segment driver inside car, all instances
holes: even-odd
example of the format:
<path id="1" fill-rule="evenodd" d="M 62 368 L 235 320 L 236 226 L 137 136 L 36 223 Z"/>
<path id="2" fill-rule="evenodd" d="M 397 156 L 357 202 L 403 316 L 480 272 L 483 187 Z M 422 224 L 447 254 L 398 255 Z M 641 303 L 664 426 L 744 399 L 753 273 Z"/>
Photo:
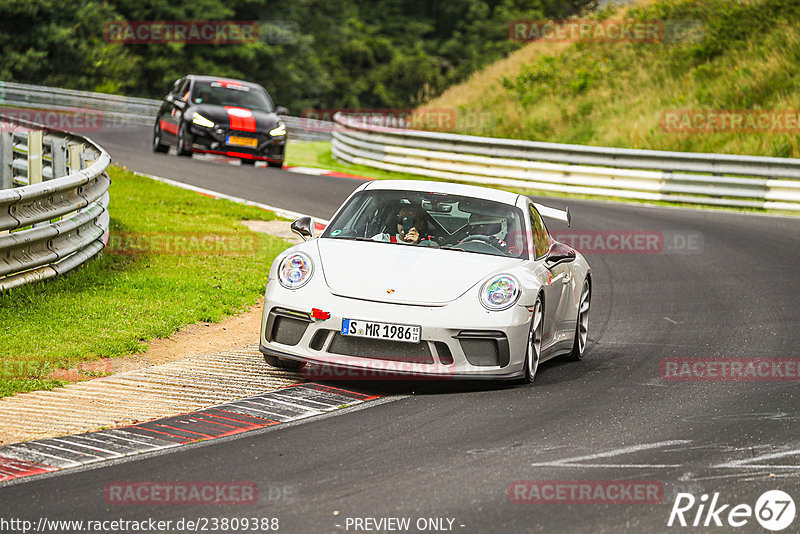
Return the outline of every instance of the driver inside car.
<path id="1" fill-rule="evenodd" d="M 419 244 L 420 241 L 431 240 L 432 236 L 426 234 L 427 224 L 425 217 L 425 213 L 420 209 L 415 209 L 410 206 L 403 206 L 398 211 L 396 217 L 396 234 L 391 236 L 385 233 L 378 234 L 372 238 L 374 240 L 396 242 L 408 244 Z"/>
<path id="2" fill-rule="evenodd" d="M 488 244 L 505 254 L 510 254 L 509 246 L 503 238 L 507 235 L 507 221 L 502 218 L 487 218 L 477 217 L 473 215 L 470 219 L 469 226 L 469 235 L 462 239 L 461 243 L 478 240 Z"/>

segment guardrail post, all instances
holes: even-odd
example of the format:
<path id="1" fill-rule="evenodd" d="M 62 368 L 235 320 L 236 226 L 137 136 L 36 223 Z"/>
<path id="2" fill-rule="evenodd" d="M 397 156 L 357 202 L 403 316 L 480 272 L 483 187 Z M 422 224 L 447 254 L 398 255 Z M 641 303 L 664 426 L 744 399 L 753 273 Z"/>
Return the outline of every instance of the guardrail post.
<path id="1" fill-rule="evenodd" d="M 13 133 L 10 131 L 6 131 L 0 128 L 0 190 L 13 188 L 13 170 L 12 166 L 13 158 Z"/>
<path id="2" fill-rule="evenodd" d="M 69 157 L 68 166 L 69 174 L 83 170 L 83 164 L 82 153 L 85 145 L 77 143 L 70 143 L 68 146 L 68 155 Z"/>
<path id="3" fill-rule="evenodd" d="M 42 157 L 43 153 L 42 146 L 42 131 L 29 131 L 27 137 L 28 155 L 27 153 L 28 171 L 28 184 L 42 183 Z"/>
<path id="4" fill-rule="evenodd" d="M 83 170 L 85 167 L 85 160 L 83 154 L 86 146 L 82 143 L 69 142 L 71 143 L 66 144 L 66 148 L 68 157 L 68 168 L 67 170 L 69 174 Z M 66 214 L 62 217 L 65 219 L 69 218 L 78 213 L 78 210 Z"/>
<path id="5" fill-rule="evenodd" d="M 68 175 L 67 166 L 66 140 L 62 138 L 54 138 L 50 139 L 52 163 L 52 175 L 53 179 L 59 178 Z"/>

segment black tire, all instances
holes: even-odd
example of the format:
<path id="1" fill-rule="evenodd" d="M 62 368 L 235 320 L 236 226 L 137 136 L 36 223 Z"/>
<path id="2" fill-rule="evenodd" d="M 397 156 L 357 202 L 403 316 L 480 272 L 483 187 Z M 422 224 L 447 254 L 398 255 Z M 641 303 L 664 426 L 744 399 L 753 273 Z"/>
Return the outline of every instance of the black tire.
<path id="1" fill-rule="evenodd" d="M 153 140 L 152 148 L 155 153 L 167 153 L 169 148 L 168 145 L 162 143 L 163 140 L 160 125 L 157 121 L 154 127 Z"/>
<path id="2" fill-rule="evenodd" d="M 531 324 L 526 349 L 524 382 L 529 384 L 533 382 L 540 362 L 544 317 L 544 304 L 541 295 L 537 297 L 531 319 Z"/>
<path id="3" fill-rule="evenodd" d="M 264 354 L 264 359 L 267 364 L 273 367 L 293 371 L 298 371 L 304 367 L 305 363 L 300 361 L 290 360 L 280 358 L 270 355 Z"/>
<path id="4" fill-rule="evenodd" d="M 253 159 L 241 159 L 241 165 L 244 166 L 255 166 L 256 161 Z"/>
<path id="5" fill-rule="evenodd" d="M 584 282 L 579 303 L 578 314 L 576 320 L 576 327 L 574 343 L 572 350 L 568 356 L 568 359 L 575 361 L 581 360 L 585 353 L 588 342 L 588 323 L 591 299 L 591 282 L 587 277 Z"/>
<path id="6" fill-rule="evenodd" d="M 282 168 L 283 164 L 283 160 L 277 162 L 269 161 L 267 163 L 269 167 L 278 168 Z"/>
<path id="7" fill-rule="evenodd" d="M 185 124 L 182 124 L 180 127 L 177 140 L 177 155 L 184 157 L 191 157 L 192 153 L 192 141 L 191 134 L 187 132 Z"/>

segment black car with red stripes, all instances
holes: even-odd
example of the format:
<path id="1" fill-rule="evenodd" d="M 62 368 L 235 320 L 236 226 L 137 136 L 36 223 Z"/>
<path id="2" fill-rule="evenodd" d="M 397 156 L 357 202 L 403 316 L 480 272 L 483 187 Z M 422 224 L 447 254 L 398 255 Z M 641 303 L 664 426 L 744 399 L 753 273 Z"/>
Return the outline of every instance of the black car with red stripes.
<path id="1" fill-rule="evenodd" d="M 257 161 L 266 161 L 269 166 L 280 167 L 283 163 L 287 136 L 286 127 L 280 116 L 288 113 L 284 107 L 275 107 L 271 98 L 263 87 L 251 82 L 207 76 L 190 75 L 177 80 L 169 93 L 163 100 L 155 121 L 153 137 L 153 151 L 166 153 L 171 145 L 175 146 L 178 156 L 191 156 L 192 152 L 214 154 L 238 158 L 245 164 L 253 164 Z"/>

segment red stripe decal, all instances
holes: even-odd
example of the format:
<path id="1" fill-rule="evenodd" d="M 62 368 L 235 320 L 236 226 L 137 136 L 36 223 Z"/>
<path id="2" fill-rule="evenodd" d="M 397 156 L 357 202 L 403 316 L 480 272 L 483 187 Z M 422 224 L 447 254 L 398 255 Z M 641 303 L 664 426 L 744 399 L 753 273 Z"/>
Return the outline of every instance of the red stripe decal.
<path id="1" fill-rule="evenodd" d="M 233 81 L 220 79 L 217 79 L 216 82 L 217 83 L 227 88 L 228 87 L 241 87 L 242 85 L 241 83 Z"/>
<path id="2" fill-rule="evenodd" d="M 255 118 L 250 110 L 243 108 L 228 106 L 224 106 L 228 114 L 231 129 L 236 130 L 250 132 L 256 132 L 256 123 Z"/>
<path id="3" fill-rule="evenodd" d="M 178 134 L 178 129 L 177 125 L 168 122 L 163 120 L 160 120 L 160 129 L 169 133 L 176 135 Z"/>

